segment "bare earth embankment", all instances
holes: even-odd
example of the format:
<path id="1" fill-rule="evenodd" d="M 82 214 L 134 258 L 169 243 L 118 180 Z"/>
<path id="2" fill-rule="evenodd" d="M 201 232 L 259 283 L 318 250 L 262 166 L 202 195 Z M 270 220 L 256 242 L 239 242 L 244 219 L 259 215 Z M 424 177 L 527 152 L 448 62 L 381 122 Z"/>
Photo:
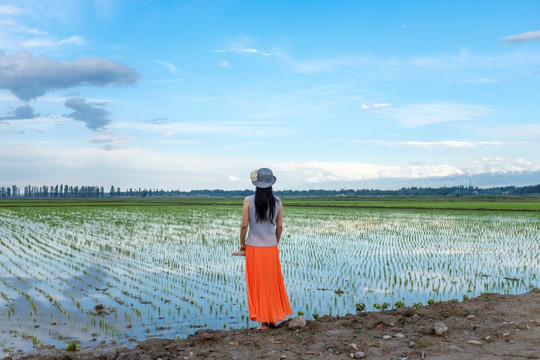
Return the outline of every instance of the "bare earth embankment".
<path id="1" fill-rule="evenodd" d="M 533 292 L 519 295 L 486 294 L 464 302 L 445 301 L 416 309 L 409 307 L 381 312 L 369 312 L 339 317 L 324 316 L 315 321 L 307 321 L 306 326 L 298 330 L 289 330 L 290 320 L 281 323 L 277 329 L 262 331 L 251 329 L 226 331 L 202 330 L 184 340 L 165 339 L 153 339 L 142 342 L 133 348 L 93 348 L 72 352 L 50 349 L 42 349 L 36 354 L 17 354 L 6 359 L 99 359 L 103 360 L 122 359 L 281 359 L 348 359 L 352 357 L 370 359 L 540 359 L 540 293 Z M 436 334 L 435 328 L 440 329 L 441 335 Z"/>

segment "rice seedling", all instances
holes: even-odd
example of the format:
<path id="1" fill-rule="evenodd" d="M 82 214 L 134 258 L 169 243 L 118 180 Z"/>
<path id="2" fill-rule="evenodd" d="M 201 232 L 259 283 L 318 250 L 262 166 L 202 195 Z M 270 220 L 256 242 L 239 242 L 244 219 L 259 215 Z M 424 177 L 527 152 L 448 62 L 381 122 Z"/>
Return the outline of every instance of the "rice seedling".
<path id="1" fill-rule="evenodd" d="M 32 335 L 28 337 L 8 336 L 5 348 L 32 348 L 34 336 L 49 345 L 65 347 L 65 333 L 85 346 L 93 340 L 122 342 L 129 338 L 143 339 L 157 335 L 173 338 L 186 335 L 201 327 L 220 328 L 248 327 L 253 325 L 248 317 L 243 262 L 229 255 L 237 246 L 241 207 L 224 205 L 220 206 L 188 206 L 72 207 L 0 209 L 0 302 L 6 305 L 7 312 L 0 315 L 3 330 L 12 329 Z M 399 210 L 295 207 L 285 209 L 285 228 L 280 246 L 282 269 L 288 293 L 295 313 L 301 312 L 317 318 L 322 314 L 341 314 L 365 311 L 367 304 L 373 304 L 376 310 L 405 306 L 459 298 L 465 300 L 484 292 L 520 293 L 539 287 L 540 259 L 540 221 L 535 214 L 415 211 Z"/>

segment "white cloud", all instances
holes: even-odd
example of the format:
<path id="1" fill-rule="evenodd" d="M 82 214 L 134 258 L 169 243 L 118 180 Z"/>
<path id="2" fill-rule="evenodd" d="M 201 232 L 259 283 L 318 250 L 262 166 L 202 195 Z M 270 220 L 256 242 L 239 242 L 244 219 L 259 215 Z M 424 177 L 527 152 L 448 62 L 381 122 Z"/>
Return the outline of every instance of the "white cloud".
<path id="1" fill-rule="evenodd" d="M 89 143 L 87 148 L 77 143 L 12 142 L 8 143 L 3 142 L 0 166 L 3 175 L 0 181 L 1 185 L 22 184 L 20 185 L 43 183 L 93 184 L 107 186 L 111 184 L 122 187 L 146 187 L 183 190 L 207 188 L 222 188 L 232 174 L 248 174 L 252 166 L 239 164 L 240 160 L 225 159 L 218 156 L 210 157 L 198 154 L 184 153 L 164 153 L 136 148 L 105 149 L 92 147 Z M 111 136 L 90 138 L 94 143 L 107 145 L 129 142 L 129 138 Z M 245 184 L 231 182 L 229 189 L 248 187 L 249 176 L 246 176 Z M 55 168 L 54 173 L 47 170 Z"/>
<path id="2" fill-rule="evenodd" d="M 18 14 L 22 12 L 22 9 L 9 5 L 1 5 L 0 3 L 0 15 L 13 15 Z"/>
<path id="3" fill-rule="evenodd" d="M 85 45 L 86 41 L 80 36 L 72 36 L 65 39 L 59 40 L 55 40 L 47 38 L 38 38 L 29 40 L 22 42 L 22 46 L 26 48 L 47 47 L 55 47 L 63 45 Z"/>
<path id="4" fill-rule="evenodd" d="M 500 39 L 503 42 L 509 44 L 515 44 L 527 42 L 535 40 L 540 40 L 540 30 L 535 30 L 537 31 L 532 31 L 504 37 Z"/>
<path id="5" fill-rule="evenodd" d="M 487 78 L 481 78 L 480 81 L 482 83 L 497 83 L 501 81 L 499 80 L 495 80 Z"/>
<path id="6" fill-rule="evenodd" d="M 241 48 L 233 50 L 235 52 L 251 53 L 258 54 L 264 54 L 259 51 L 259 50 L 251 48 Z"/>
<path id="7" fill-rule="evenodd" d="M 325 72 L 329 72 L 345 66 L 365 66 L 368 64 L 372 64 L 374 60 L 358 56 L 347 56 L 332 58 L 328 58 L 304 60 L 297 60 L 292 58 L 276 48 L 266 51 L 255 48 L 250 45 L 251 41 L 244 42 L 239 42 L 231 45 L 226 49 L 219 49 L 211 50 L 212 52 L 221 53 L 233 53 L 253 55 L 259 55 L 265 57 L 272 57 L 278 59 L 290 67 L 293 71 L 306 74 Z"/>
<path id="8" fill-rule="evenodd" d="M 490 84 L 499 83 L 502 81 L 501 80 L 484 77 L 482 78 L 475 77 L 473 78 L 466 79 L 460 80 L 456 80 L 455 83 L 460 84 Z"/>
<path id="9" fill-rule="evenodd" d="M 261 141 L 248 141 L 250 142 L 245 142 L 241 143 L 226 145 L 228 146 L 223 146 L 223 149 L 229 150 L 234 149 L 247 148 L 260 147 L 258 148 L 262 147 L 260 145 L 265 143 Z"/>
<path id="10" fill-rule="evenodd" d="M 511 159 L 499 157 L 485 157 L 481 159 L 474 161 L 474 165 L 470 168 L 473 174 L 486 173 L 515 172 L 528 171 L 536 171 L 540 170 L 540 164 L 534 163 L 530 161 L 525 160 L 521 158 Z"/>
<path id="11" fill-rule="evenodd" d="M 380 108 L 384 107 L 388 107 L 391 105 L 387 103 L 377 103 L 370 105 L 362 104 L 360 107 L 360 109 L 364 110 Z"/>
<path id="12" fill-rule="evenodd" d="M 40 30 L 33 28 L 28 27 L 23 25 L 16 25 L 13 29 L 14 32 L 22 34 L 37 35 L 41 36 L 45 36 L 48 35 L 44 32 Z"/>
<path id="13" fill-rule="evenodd" d="M 172 73 L 176 75 L 179 73 L 178 68 L 174 65 L 171 63 L 163 61 L 157 60 L 155 60 L 155 62 L 163 66 Z"/>
<path id="14" fill-rule="evenodd" d="M 446 164 L 416 164 L 394 165 L 386 165 L 352 162 L 331 162 L 312 161 L 303 163 L 293 162 L 275 165 L 277 171 L 301 173 L 304 180 L 309 183 L 318 183 L 355 181 L 368 180 L 382 178 L 410 178 L 439 177 L 452 175 L 463 174 L 464 172 L 454 166 Z"/>
<path id="15" fill-rule="evenodd" d="M 371 60 L 356 56 L 350 56 L 321 59 L 313 59 L 301 61 L 290 58 L 287 56 L 282 55 L 281 58 L 296 72 L 307 74 L 326 72 L 330 72 L 345 67 L 356 67 L 369 64 Z"/>
<path id="16" fill-rule="evenodd" d="M 466 66 L 471 66 L 479 62 L 485 62 L 486 58 L 473 55 L 467 50 L 462 50 L 456 53 L 442 54 L 437 56 L 427 55 L 417 55 L 399 62 L 395 65 L 401 65 L 402 69 L 405 66 L 411 65 L 415 67 L 425 68 L 439 70 L 450 70 Z"/>
<path id="17" fill-rule="evenodd" d="M 191 145 L 196 144 L 199 142 L 192 140 L 185 140 L 175 139 L 173 140 L 160 140 L 157 142 L 161 143 L 170 144 L 174 144 Z"/>
<path id="18" fill-rule="evenodd" d="M 253 41 L 249 39 L 231 45 L 225 48 L 210 51 L 217 53 L 232 53 L 267 57 L 274 65 L 287 67 L 290 71 L 305 74 L 332 72 L 350 68 L 357 69 L 364 77 L 390 79 L 406 77 L 423 78 L 437 76 L 445 77 L 446 72 L 451 71 L 458 72 L 463 69 L 482 69 L 509 68 L 515 71 L 517 66 L 524 65 L 534 65 L 538 63 L 538 56 L 534 53 L 500 53 L 495 56 L 488 54 L 476 54 L 466 48 L 455 52 L 432 55 L 419 54 L 407 57 L 397 57 L 393 58 L 354 53 L 331 57 L 323 57 L 307 59 L 299 59 L 278 48 L 274 48 L 270 50 L 264 50 L 252 45 Z M 498 82 L 486 78 L 490 82 Z M 453 81 L 459 81 L 458 77 Z"/>
<path id="19" fill-rule="evenodd" d="M 106 135 L 95 136 L 89 137 L 88 140 L 90 143 L 102 145 L 102 149 L 107 150 L 111 150 L 124 148 L 128 147 L 135 138 L 131 136 L 122 136 L 111 134 L 104 134 Z"/>
<path id="20" fill-rule="evenodd" d="M 406 146 L 428 148 L 437 147 L 460 148 L 468 148 L 480 146 L 499 146 L 508 145 L 508 142 L 492 141 L 458 141 L 454 140 L 436 141 L 398 141 L 370 140 L 355 140 L 354 143 L 379 146 L 386 146 L 390 147 L 397 146 Z"/>
<path id="21" fill-rule="evenodd" d="M 174 152 L 166 153 L 137 148 L 125 148 L 133 141 L 132 137 L 105 133 L 88 139 L 87 147 L 80 143 L 22 142 L 3 142 L 0 163 L 4 175 L 0 180 L 0 185 L 24 184 L 34 184 L 36 179 L 43 183 L 93 184 L 107 186 L 113 185 L 123 187 L 145 187 L 186 190 L 208 188 L 238 189 L 251 188 L 248 174 L 254 168 L 263 166 L 257 161 L 219 156 L 207 156 L 191 153 L 188 148 L 183 154 L 176 148 Z M 420 179 L 428 177 L 440 177 L 456 175 L 473 175 L 483 173 L 500 173 L 518 171 L 540 171 L 540 163 L 521 158 L 484 157 L 461 166 L 442 163 L 408 163 L 389 165 L 355 162 L 308 161 L 304 162 L 265 162 L 264 166 L 272 168 L 278 179 L 276 189 L 313 188 L 320 184 L 325 188 L 336 188 L 347 182 L 392 179 Z M 92 144 L 102 145 L 97 149 Z M 46 171 L 54 167 L 54 172 Z"/>
<path id="22" fill-rule="evenodd" d="M 247 133 L 251 136 L 278 137 L 290 135 L 292 131 L 281 123 L 283 122 L 265 121 L 237 122 L 233 121 L 197 122 L 185 122 L 175 121 L 177 122 L 157 123 L 148 123 L 116 122 L 111 124 L 111 128 L 131 130 L 135 129 L 143 132 L 152 131 L 158 132 L 163 136 L 170 136 L 178 134 L 202 134 L 228 136 L 236 136 L 245 137 Z"/>
<path id="23" fill-rule="evenodd" d="M 319 161 L 276 163 L 269 165 L 284 183 L 294 182 L 296 186 L 308 184 L 324 184 L 325 187 L 332 186 L 331 183 L 358 182 L 382 179 L 417 179 L 464 175 L 475 175 L 485 173 L 503 173 L 525 171 L 540 171 L 540 162 L 536 163 L 519 158 L 515 159 L 507 158 L 482 158 L 467 164 L 460 166 L 450 164 L 438 163 L 429 164 L 423 163 L 410 163 L 399 165 L 388 165 L 352 162 L 323 162 Z"/>
<path id="24" fill-rule="evenodd" d="M 79 46 L 88 44 L 82 37 L 75 35 L 62 38 L 50 34 L 43 30 L 39 27 L 50 27 L 50 23 L 67 22 L 76 21 L 81 10 L 79 4 L 74 1 L 65 1 L 60 5 L 57 3 L 50 3 L 47 1 L 32 1 L 16 0 L 17 7 L 9 5 L 0 5 L 0 48 L 7 51 L 17 51 L 23 48 L 53 48 L 63 46 Z"/>
<path id="25" fill-rule="evenodd" d="M 56 116 L 36 114 L 36 117 L 29 119 L 14 119 L 4 120 L 0 121 L 0 124 L 2 124 L 9 127 L 10 133 L 21 133 L 33 131 L 41 132 L 50 131 L 58 127 L 68 125 L 73 122 L 72 120 L 67 118 L 63 116 Z"/>
<path id="26" fill-rule="evenodd" d="M 229 68 L 229 63 L 226 61 L 221 61 L 218 65 L 218 66 L 227 68 L 228 66 Z"/>
<path id="27" fill-rule="evenodd" d="M 423 103 L 407 105 L 402 107 L 394 107 L 386 109 L 382 109 L 380 113 L 397 121 L 406 127 L 413 127 L 455 121 L 466 121 L 475 120 L 487 117 L 492 114 L 492 108 L 481 105 L 475 105 L 451 103 Z"/>
<path id="28" fill-rule="evenodd" d="M 512 139 L 514 141 L 531 141 L 536 143 L 540 145 L 539 141 L 540 137 L 540 120 L 536 123 L 524 124 L 515 124 L 503 126 L 494 127 L 485 129 L 481 129 L 481 134 L 490 138 Z"/>
<path id="29" fill-rule="evenodd" d="M 249 43 L 238 42 L 231 45 L 226 49 L 219 49 L 211 50 L 211 52 L 222 53 L 238 53 L 251 54 L 255 54 L 263 56 L 274 56 L 279 55 L 279 51 L 273 50 L 268 52 L 262 51 L 250 46 Z"/>

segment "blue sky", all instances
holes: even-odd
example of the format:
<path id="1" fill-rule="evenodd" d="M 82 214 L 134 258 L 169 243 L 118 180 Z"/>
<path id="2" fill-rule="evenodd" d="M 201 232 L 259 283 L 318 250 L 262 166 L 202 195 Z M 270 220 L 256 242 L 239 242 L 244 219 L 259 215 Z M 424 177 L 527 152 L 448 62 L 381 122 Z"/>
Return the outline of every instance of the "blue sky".
<path id="1" fill-rule="evenodd" d="M 496 175 L 540 170 L 540 1 L 107 1 L 55 1 L 1 0 L 0 5 L 0 185 L 96 185 L 190 190 L 203 188 L 250 189 L 249 172 L 260 167 L 271 167 L 278 178 L 275 189 L 390 187 L 452 176 Z"/>

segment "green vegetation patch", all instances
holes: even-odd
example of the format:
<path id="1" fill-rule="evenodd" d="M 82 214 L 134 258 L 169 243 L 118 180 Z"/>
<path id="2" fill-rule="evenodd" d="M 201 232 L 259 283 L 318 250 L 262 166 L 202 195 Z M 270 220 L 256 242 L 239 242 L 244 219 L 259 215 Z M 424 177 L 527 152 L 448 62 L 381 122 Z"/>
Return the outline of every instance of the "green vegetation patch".
<path id="1" fill-rule="evenodd" d="M 284 206 L 317 207 L 373 208 L 378 209 L 410 209 L 443 210 L 518 211 L 540 212 L 540 197 L 529 196 L 525 197 L 512 196 L 504 197 L 463 197 L 459 198 L 439 197 L 384 197 L 282 197 Z M 0 199 L 0 208 L 33 207 L 122 207 L 159 206 L 230 205 L 241 206 L 243 202 L 243 197 L 203 197 L 199 198 L 156 198 L 150 199 L 128 198 L 74 199 Z"/>

